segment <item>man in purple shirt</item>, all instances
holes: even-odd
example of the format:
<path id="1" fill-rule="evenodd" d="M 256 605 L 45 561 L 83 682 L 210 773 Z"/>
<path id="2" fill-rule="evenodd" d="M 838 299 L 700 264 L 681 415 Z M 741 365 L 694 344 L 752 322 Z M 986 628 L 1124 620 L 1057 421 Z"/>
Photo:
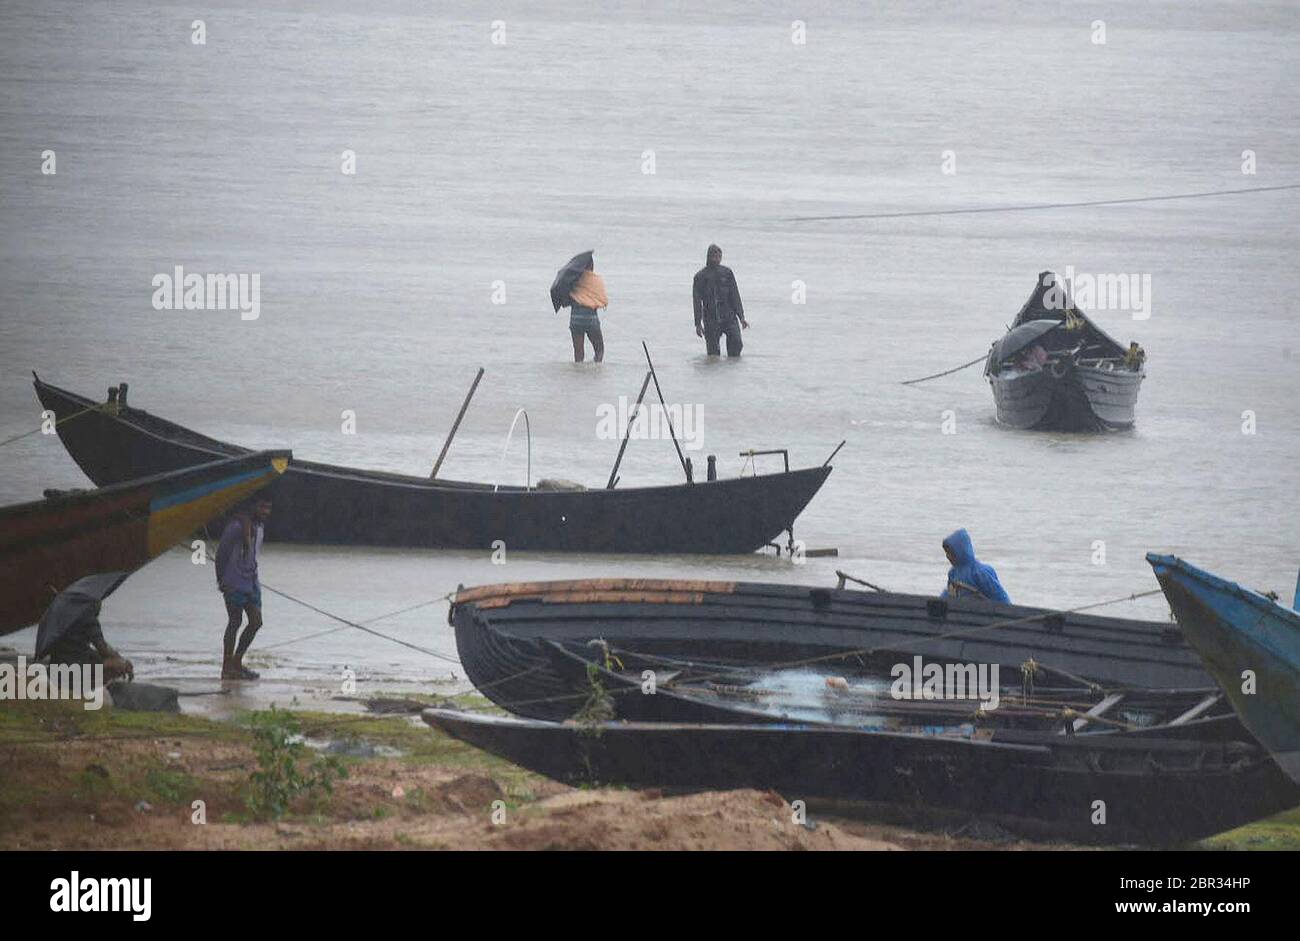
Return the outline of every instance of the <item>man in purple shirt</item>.
<path id="1" fill-rule="evenodd" d="M 262 625 L 260 582 L 258 576 L 258 557 L 263 538 L 264 523 L 271 513 L 272 504 L 269 496 L 258 496 L 252 504 L 241 509 L 227 523 L 222 533 L 216 557 L 216 575 L 219 589 L 224 597 L 228 618 L 224 637 L 222 679 L 257 680 L 260 674 L 243 666 L 242 660 L 255 635 Z M 239 632 L 245 613 L 248 621 L 241 636 Z"/>

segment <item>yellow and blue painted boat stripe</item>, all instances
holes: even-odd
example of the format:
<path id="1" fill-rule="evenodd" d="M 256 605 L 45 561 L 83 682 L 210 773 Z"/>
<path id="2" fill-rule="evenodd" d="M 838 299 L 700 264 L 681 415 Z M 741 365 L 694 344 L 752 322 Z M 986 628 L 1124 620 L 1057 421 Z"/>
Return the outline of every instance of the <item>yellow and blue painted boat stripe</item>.
<path id="1" fill-rule="evenodd" d="M 284 471 L 288 463 L 286 458 L 274 458 L 266 466 L 220 478 L 175 492 L 158 494 L 151 502 L 148 523 L 148 550 L 151 556 L 161 553 L 237 503 L 256 492 Z"/>

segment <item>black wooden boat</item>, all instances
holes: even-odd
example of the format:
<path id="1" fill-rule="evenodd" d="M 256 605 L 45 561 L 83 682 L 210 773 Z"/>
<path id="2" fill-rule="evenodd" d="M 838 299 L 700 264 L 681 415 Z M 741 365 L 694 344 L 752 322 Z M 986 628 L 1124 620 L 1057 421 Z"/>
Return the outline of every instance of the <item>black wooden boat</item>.
<path id="1" fill-rule="evenodd" d="M 1033 293 L 1017 315 L 1008 333 L 992 345 L 985 364 L 985 375 L 992 388 L 999 422 L 1012 428 L 1055 431 L 1095 431 L 1130 428 L 1134 423 L 1136 403 L 1144 372 L 1145 353 L 1135 344 L 1127 350 L 1075 307 L 1066 287 L 1058 283 L 1055 273 L 1042 272 Z"/>
<path id="2" fill-rule="evenodd" d="M 0 508 L 0 635 L 36 622 L 57 593 L 84 576 L 100 572 L 133 571 L 277 479 L 290 463 L 290 451 L 249 453 L 91 491 L 56 492 L 40 501 Z"/>
<path id="3" fill-rule="evenodd" d="M 838 671 L 853 666 L 887 675 L 893 664 L 918 654 L 933 662 L 998 664 L 1004 678 L 1015 678 L 1026 664 L 1040 686 L 1087 680 L 1104 688 L 1201 689 L 1216 685 L 1172 624 L 1103 617 L 1002 604 L 967 595 L 952 601 L 923 596 L 774 584 L 677 580 L 594 579 L 510 584 L 460 589 L 449 611 L 462 665 L 473 685 L 499 705 L 523 716 L 561 720 L 572 714 L 573 676 L 562 673 L 545 642 L 583 644 L 599 638 L 620 652 L 754 666 L 816 662 Z"/>
<path id="4" fill-rule="evenodd" d="M 1068 732 L 1164 727 L 1170 737 L 1250 740 L 1230 702 L 1219 687 L 1191 689 L 1102 688 L 1079 679 L 1054 687 L 1025 682 L 1021 670 L 1000 679 L 994 696 L 979 697 L 979 682 L 966 670 L 955 670 L 932 689 L 933 698 L 915 697 L 907 683 L 898 686 L 890 676 L 840 663 L 830 669 L 823 663 L 786 669 L 688 661 L 676 658 L 639 655 L 610 646 L 607 641 L 591 641 L 584 645 L 546 641 L 543 646 L 575 693 L 567 701 L 568 718 L 580 718 L 601 707 L 610 717 L 633 721 L 720 724 L 786 724 L 847 725 L 883 729 L 943 725 Z"/>
<path id="5" fill-rule="evenodd" d="M 498 539 L 512 550 L 639 553 L 748 553 L 769 544 L 792 524 L 831 473 L 831 465 L 678 485 L 610 489 L 556 490 L 462 482 L 296 461 L 274 488 L 275 511 L 266 528 L 267 539 L 285 542 L 489 550 Z M 104 404 L 48 384 L 36 377 L 35 388 L 43 406 L 58 416 L 58 434 L 76 463 L 98 486 L 249 453 L 245 448 L 212 439 L 126 404 L 125 384 Z"/>
<path id="6" fill-rule="evenodd" d="M 1158 730 L 1070 735 L 1036 731 L 943 729 L 904 731 L 809 725 L 608 722 L 562 723 L 434 709 L 423 712 L 425 723 L 458 739 L 563 782 L 699 789 L 764 788 L 813 806 L 832 801 L 839 812 L 856 807 L 873 814 L 884 806 L 917 817 L 959 814 L 992 820 L 1022 833 L 1094 843 L 1174 845 L 1217 833 L 1300 804 L 1300 788 L 1283 774 L 1266 752 L 1250 742 L 1167 739 Z"/>

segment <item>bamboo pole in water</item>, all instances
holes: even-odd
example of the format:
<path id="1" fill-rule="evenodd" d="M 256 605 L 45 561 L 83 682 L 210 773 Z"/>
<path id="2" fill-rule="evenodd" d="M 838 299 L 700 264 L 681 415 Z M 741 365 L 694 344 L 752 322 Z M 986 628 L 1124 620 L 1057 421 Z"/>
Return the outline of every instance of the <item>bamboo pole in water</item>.
<path id="1" fill-rule="evenodd" d="M 435 479 L 447 453 L 453 439 L 461 423 L 479 383 L 485 372 L 484 368 L 480 367 L 474 380 L 465 398 L 449 434 L 446 439 L 431 472 L 429 479 Z"/>
<path id="2" fill-rule="evenodd" d="M 617 457 L 607 483 L 606 489 L 613 489 L 615 485 L 617 472 L 621 464 L 630 435 L 630 431 L 635 417 L 641 406 L 653 373 L 648 371 L 644 379 L 635 405 L 629 414 L 627 428 L 620 445 Z"/>
<path id="3" fill-rule="evenodd" d="M 675 434 L 671 419 L 648 349 L 647 343 L 643 340 L 643 348 L 659 399 L 664 410 L 664 417 L 667 422 L 678 457 L 688 482 L 690 482 L 690 472 L 687 468 L 687 463 Z"/>

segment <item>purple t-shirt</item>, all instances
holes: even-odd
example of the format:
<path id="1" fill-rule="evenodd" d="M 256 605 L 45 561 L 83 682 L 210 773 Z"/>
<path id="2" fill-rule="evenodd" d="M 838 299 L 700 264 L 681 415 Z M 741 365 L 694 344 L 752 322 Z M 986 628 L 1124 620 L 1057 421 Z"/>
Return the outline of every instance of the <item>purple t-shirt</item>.
<path id="1" fill-rule="evenodd" d="M 216 556 L 216 575 L 219 589 L 223 592 L 251 592 L 258 587 L 258 569 L 257 558 L 262 543 L 263 527 L 260 522 L 252 521 L 253 536 L 251 550 L 245 546 L 241 519 L 235 518 L 229 521 L 223 530 Z"/>

